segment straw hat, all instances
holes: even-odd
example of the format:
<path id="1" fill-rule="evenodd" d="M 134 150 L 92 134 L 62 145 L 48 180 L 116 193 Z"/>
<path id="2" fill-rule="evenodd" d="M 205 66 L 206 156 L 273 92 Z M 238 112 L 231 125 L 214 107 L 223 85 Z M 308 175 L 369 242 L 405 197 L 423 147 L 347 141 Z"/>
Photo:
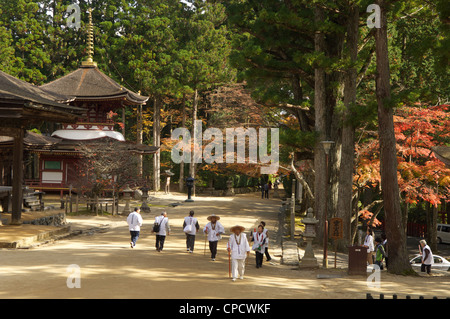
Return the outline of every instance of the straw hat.
<path id="1" fill-rule="evenodd" d="M 240 229 L 241 233 L 242 232 L 246 229 L 242 226 L 238 225 L 234 226 L 229 230 L 232 232 L 233 232 L 237 229 Z"/>
<path id="2" fill-rule="evenodd" d="M 216 214 L 213 214 L 209 216 L 208 215 L 207 220 L 211 221 L 212 217 L 215 217 L 217 219 L 215 220 L 220 220 L 220 217 L 215 215 Z"/>

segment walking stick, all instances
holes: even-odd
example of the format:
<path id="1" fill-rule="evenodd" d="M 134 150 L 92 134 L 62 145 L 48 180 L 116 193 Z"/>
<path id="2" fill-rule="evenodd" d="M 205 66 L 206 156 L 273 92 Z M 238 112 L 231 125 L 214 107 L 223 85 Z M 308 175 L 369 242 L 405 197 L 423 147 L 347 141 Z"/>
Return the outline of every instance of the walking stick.
<path id="1" fill-rule="evenodd" d="M 230 251 L 228 251 L 228 255 L 229 269 L 229 278 L 231 278 L 231 262 Z"/>
<path id="2" fill-rule="evenodd" d="M 208 228 L 206 227 L 205 239 L 204 244 L 204 257 L 206 254 L 206 246 L 207 236 Z"/>

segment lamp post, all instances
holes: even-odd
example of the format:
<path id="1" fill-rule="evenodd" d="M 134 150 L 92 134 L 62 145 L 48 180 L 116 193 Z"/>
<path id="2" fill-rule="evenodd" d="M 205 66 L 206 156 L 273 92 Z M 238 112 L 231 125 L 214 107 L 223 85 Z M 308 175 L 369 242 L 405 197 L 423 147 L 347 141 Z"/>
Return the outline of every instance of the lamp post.
<path id="1" fill-rule="evenodd" d="M 326 168 L 326 193 L 325 200 L 324 223 L 324 227 L 323 260 L 323 268 L 327 268 L 328 266 L 327 254 L 328 242 L 328 220 L 327 222 L 328 214 L 328 193 L 329 171 L 329 153 L 331 148 L 334 143 L 333 141 L 322 141 L 321 143 L 324 149 L 325 154 Z"/>
<path id="2" fill-rule="evenodd" d="M 191 198 L 192 192 L 194 185 L 195 179 L 191 176 L 190 176 L 186 178 L 186 183 L 188 194 L 188 199 L 185 200 L 185 202 L 191 202 L 195 201 Z"/>
<path id="3" fill-rule="evenodd" d="M 296 180 L 294 178 L 292 181 L 291 200 L 291 210 L 290 214 L 291 224 L 291 232 L 290 230 L 291 236 L 291 240 L 294 240 L 295 230 L 295 184 Z"/>

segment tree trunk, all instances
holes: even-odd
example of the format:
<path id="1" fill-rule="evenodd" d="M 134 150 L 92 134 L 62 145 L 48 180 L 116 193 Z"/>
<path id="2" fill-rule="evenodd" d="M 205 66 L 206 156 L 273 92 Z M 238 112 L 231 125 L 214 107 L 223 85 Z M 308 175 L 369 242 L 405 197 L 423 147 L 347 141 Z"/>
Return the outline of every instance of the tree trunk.
<path id="1" fill-rule="evenodd" d="M 153 145 L 160 148 L 160 102 L 159 98 L 154 97 L 153 131 Z M 154 154 L 153 163 L 153 189 L 155 192 L 160 190 L 160 149 Z"/>
<path id="2" fill-rule="evenodd" d="M 142 104 L 137 106 L 137 132 L 136 141 L 138 144 L 142 144 L 143 140 L 143 113 Z M 140 177 L 143 177 L 143 155 L 139 153 L 138 158 L 138 175 L 140 175 Z"/>
<path id="3" fill-rule="evenodd" d="M 393 116 L 393 109 L 390 105 L 391 94 L 390 89 L 390 75 L 388 53 L 387 22 L 385 0 L 376 0 L 381 9 L 381 28 L 377 28 L 375 33 L 376 47 L 376 67 L 377 71 L 376 80 L 376 93 L 378 109 L 380 156 L 381 186 L 384 203 L 385 219 L 385 227 L 389 248 L 389 267 L 388 272 L 396 274 L 404 274 L 413 272 L 408 260 L 408 256 L 406 246 L 406 234 L 404 229 L 400 205 L 399 188 L 397 174 L 396 142 L 394 133 Z"/>
<path id="4" fill-rule="evenodd" d="M 300 106 L 303 100 L 303 91 L 301 85 L 300 77 L 297 73 L 293 77 L 292 84 L 292 88 L 294 99 L 294 103 Z M 294 112 L 299 124 L 300 128 L 300 130 L 306 132 L 310 132 L 311 130 L 308 123 L 308 119 L 306 113 L 306 111 L 301 109 L 296 109 L 292 112 Z"/>
<path id="5" fill-rule="evenodd" d="M 194 138 L 195 134 L 195 125 L 197 118 L 198 95 L 198 90 L 196 89 L 195 88 L 193 99 L 192 120 L 192 128 L 191 137 Z M 191 152 L 191 162 L 189 166 L 189 176 L 195 179 L 195 170 L 196 166 L 195 165 L 194 155 L 195 153 L 193 149 Z M 195 181 L 192 190 L 192 196 L 195 196 Z"/>
<path id="6" fill-rule="evenodd" d="M 351 66 L 347 71 L 344 77 L 344 101 L 345 109 L 343 119 L 341 158 L 339 173 L 339 183 L 337 209 L 337 217 L 343 218 L 343 239 L 338 242 L 339 250 L 343 250 L 352 243 L 351 224 L 353 189 L 354 149 L 354 141 L 355 127 L 350 123 L 351 115 L 351 107 L 356 101 L 357 72 L 355 66 Z M 355 4 L 349 10 L 349 19 L 347 27 L 347 46 L 348 56 L 351 63 L 356 62 L 358 49 L 359 7 Z"/>
<path id="7" fill-rule="evenodd" d="M 426 207 L 427 217 L 426 215 L 427 226 L 426 241 L 432 251 L 433 252 L 437 251 L 437 212 L 438 210 L 436 205 L 432 205 L 428 202 L 427 201 Z"/>
<path id="8" fill-rule="evenodd" d="M 179 175 L 180 173 L 179 180 L 179 192 L 183 192 L 185 180 L 184 175 L 184 165 L 185 165 L 184 161 L 181 161 L 180 164 L 180 170 Z M 182 103 L 182 127 L 185 128 L 186 124 L 186 113 L 185 98 L 185 94 L 183 94 Z"/>
<path id="9" fill-rule="evenodd" d="M 11 225 L 21 225 L 21 217 L 23 201 L 23 147 L 23 143 L 25 132 L 24 128 L 18 127 L 20 128 L 15 129 L 13 148 L 13 168 L 12 191 L 12 206 Z"/>
<path id="10" fill-rule="evenodd" d="M 318 243 L 323 243 L 324 227 L 327 216 L 325 209 L 325 203 L 328 199 L 328 185 L 325 174 L 326 170 L 325 155 L 323 148 L 320 142 L 327 139 L 326 132 L 326 79 L 325 70 L 319 66 L 315 66 L 315 73 L 314 96 L 315 124 L 315 130 L 318 134 L 318 141 L 314 148 L 314 168 L 315 172 L 314 189 L 314 210 L 316 217 L 319 221 L 316 230 L 317 235 L 316 239 Z M 325 53 L 325 35 L 320 31 L 315 31 L 315 52 L 320 53 Z M 325 19 L 324 10 L 317 5 L 314 11 L 316 25 L 319 25 Z"/>

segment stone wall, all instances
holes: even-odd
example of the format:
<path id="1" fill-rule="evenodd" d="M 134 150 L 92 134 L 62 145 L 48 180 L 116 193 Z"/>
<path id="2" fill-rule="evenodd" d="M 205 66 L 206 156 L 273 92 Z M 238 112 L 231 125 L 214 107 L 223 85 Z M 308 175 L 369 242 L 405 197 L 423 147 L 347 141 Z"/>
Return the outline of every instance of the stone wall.
<path id="1" fill-rule="evenodd" d="M 196 186 L 196 193 L 201 195 L 218 196 L 232 196 L 229 191 L 228 189 L 222 190 L 212 188 L 204 187 L 200 187 Z M 260 191 L 259 190 L 257 186 L 253 187 L 246 187 L 232 188 L 234 194 L 243 194 Z"/>
<path id="2" fill-rule="evenodd" d="M 64 213 L 60 213 L 54 215 L 41 217 L 36 219 L 32 220 L 23 221 L 23 224 L 41 225 L 56 226 L 61 226 L 66 224 L 65 215 Z"/>

